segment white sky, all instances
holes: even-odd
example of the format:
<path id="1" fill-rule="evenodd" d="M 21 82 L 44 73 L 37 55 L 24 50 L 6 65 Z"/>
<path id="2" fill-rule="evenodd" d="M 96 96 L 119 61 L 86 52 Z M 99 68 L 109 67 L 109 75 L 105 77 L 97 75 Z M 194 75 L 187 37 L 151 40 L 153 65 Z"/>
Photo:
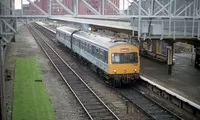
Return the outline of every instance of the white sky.
<path id="1" fill-rule="evenodd" d="M 21 0 L 15 0 L 15 9 L 21 9 Z M 123 10 L 123 0 L 120 0 L 120 10 Z M 128 8 L 128 0 L 124 0 L 125 6 L 124 4 L 126 10 L 127 6 Z M 27 0 L 23 0 L 23 4 L 28 4 Z M 134 0 L 129 0 L 129 1 L 133 1 Z M 33 1 L 35 0 L 30 0 Z"/>
<path id="2" fill-rule="evenodd" d="M 15 0 L 15 9 L 21 9 L 21 0 Z M 23 4 L 28 4 L 29 2 L 27 0 L 23 0 Z M 30 0 L 33 1 L 35 0 Z"/>

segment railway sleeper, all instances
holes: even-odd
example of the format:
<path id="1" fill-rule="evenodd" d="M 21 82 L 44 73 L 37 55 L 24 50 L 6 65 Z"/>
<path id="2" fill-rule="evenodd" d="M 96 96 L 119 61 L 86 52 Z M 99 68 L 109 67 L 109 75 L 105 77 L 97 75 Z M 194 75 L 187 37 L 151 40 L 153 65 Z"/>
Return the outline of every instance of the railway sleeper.
<path id="1" fill-rule="evenodd" d="M 89 102 L 84 102 L 83 104 L 88 106 L 92 105 L 93 106 L 100 106 L 102 104 L 99 102 L 95 102 L 87 103 Z"/>
<path id="2" fill-rule="evenodd" d="M 101 109 L 105 109 L 105 107 L 101 105 L 95 106 L 87 105 L 89 106 L 85 106 L 89 111 Z"/>
<path id="3" fill-rule="evenodd" d="M 146 108 L 152 107 L 156 105 L 153 104 L 145 104 L 140 106 L 145 109 Z"/>
<path id="4" fill-rule="evenodd" d="M 96 120 L 112 120 L 117 119 L 112 116 L 104 116 L 104 118 L 93 118 Z"/>
<path id="5" fill-rule="evenodd" d="M 150 102 L 146 100 L 133 100 L 134 102 L 135 103 L 139 105 L 143 105 L 150 104 Z"/>
<path id="6" fill-rule="evenodd" d="M 94 110 L 93 110 L 89 113 L 98 113 L 105 112 L 107 110 L 105 109 L 96 109 Z"/>
<path id="7" fill-rule="evenodd" d="M 103 116 L 110 116 L 110 112 L 107 110 L 106 110 L 102 112 L 94 112 L 90 114 L 97 116 L 96 115 L 100 116 L 98 115 Z"/>
<path id="8" fill-rule="evenodd" d="M 149 115 L 150 114 L 152 115 L 161 114 L 165 112 L 166 111 L 160 110 L 149 111 L 151 110 L 147 111 Z"/>
<path id="9" fill-rule="evenodd" d="M 156 115 L 154 118 L 157 120 L 172 120 L 173 117 L 174 119 L 175 120 L 175 118 L 174 117 L 167 114 L 162 114 L 164 115 Z"/>
<path id="10" fill-rule="evenodd" d="M 142 108 L 145 110 L 149 111 L 160 110 L 160 108 L 156 106 L 152 106 L 154 107 L 150 107 Z"/>

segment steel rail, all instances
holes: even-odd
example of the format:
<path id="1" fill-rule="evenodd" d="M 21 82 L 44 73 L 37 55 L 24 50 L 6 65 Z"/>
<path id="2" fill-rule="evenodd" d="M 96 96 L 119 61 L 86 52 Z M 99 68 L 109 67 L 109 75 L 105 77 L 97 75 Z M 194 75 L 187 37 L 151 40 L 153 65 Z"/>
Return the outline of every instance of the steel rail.
<path id="1" fill-rule="evenodd" d="M 39 36 L 44 42 L 60 59 L 78 78 L 86 87 L 92 94 L 93 95 L 97 98 L 100 103 L 110 112 L 113 117 L 113 119 L 115 119 L 119 120 L 119 119 L 108 107 L 94 92 L 83 80 L 70 66 L 69 64 L 64 61 L 62 57 L 60 57 L 56 51 L 45 41 L 43 37 L 41 37 L 37 31 L 32 28 L 29 27 L 29 30 L 33 31 L 36 33 L 34 34 L 33 35 L 36 40 L 47 56 L 50 60 L 51 62 L 54 66 L 65 82 L 68 86 L 72 92 L 83 108 L 86 112 L 87 114 L 90 118 L 91 119 L 93 120 L 93 117 L 97 117 L 98 119 L 98 117 L 90 114 L 95 113 L 91 111 L 93 113 L 90 113 L 90 112 L 86 107 L 82 101 L 80 99 L 75 91 L 71 86 L 70 84 L 66 79 L 62 73 L 56 65 L 55 63 L 45 49 L 38 40 L 35 35 L 37 34 L 37 36 Z"/>

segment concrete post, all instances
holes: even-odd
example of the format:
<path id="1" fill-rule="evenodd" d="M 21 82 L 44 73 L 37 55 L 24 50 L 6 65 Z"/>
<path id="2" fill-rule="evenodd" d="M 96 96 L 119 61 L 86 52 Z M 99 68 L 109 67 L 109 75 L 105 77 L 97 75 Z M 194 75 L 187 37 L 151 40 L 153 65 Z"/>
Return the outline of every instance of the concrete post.
<path id="1" fill-rule="evenodd" d="M 172 73 L 172 69 L 173 55 L 173 44 L 169 46 L 167 46 L 168 56 L 168 74 L 171 75 Z"/>

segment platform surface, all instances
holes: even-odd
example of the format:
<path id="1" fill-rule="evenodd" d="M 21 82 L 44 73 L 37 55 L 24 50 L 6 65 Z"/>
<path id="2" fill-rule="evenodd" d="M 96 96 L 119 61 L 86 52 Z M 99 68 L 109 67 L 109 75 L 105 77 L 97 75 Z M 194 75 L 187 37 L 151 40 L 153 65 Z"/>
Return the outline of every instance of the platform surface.
<path id="1" fill-rule="evenodd" d="M 183 97 L 184 97 L 189 100 L 192 101 L 197 104 L 200 105 L 200 70 L 196 69 L 192 63 L 193 62 L 195 62 L 191 60 L 191 54 L 186 54 L 180 53 L 182 54 L 175 54 L 174 56 L 175 60 L 175 64 L 173 66 L 172 71 L 172 75 L 168 75 L 168 67 L 166 64 L 160 63 L 156 61 L 147 59 L 148 58 L 141 58 L 141 75 L 156 83 Z"/>

